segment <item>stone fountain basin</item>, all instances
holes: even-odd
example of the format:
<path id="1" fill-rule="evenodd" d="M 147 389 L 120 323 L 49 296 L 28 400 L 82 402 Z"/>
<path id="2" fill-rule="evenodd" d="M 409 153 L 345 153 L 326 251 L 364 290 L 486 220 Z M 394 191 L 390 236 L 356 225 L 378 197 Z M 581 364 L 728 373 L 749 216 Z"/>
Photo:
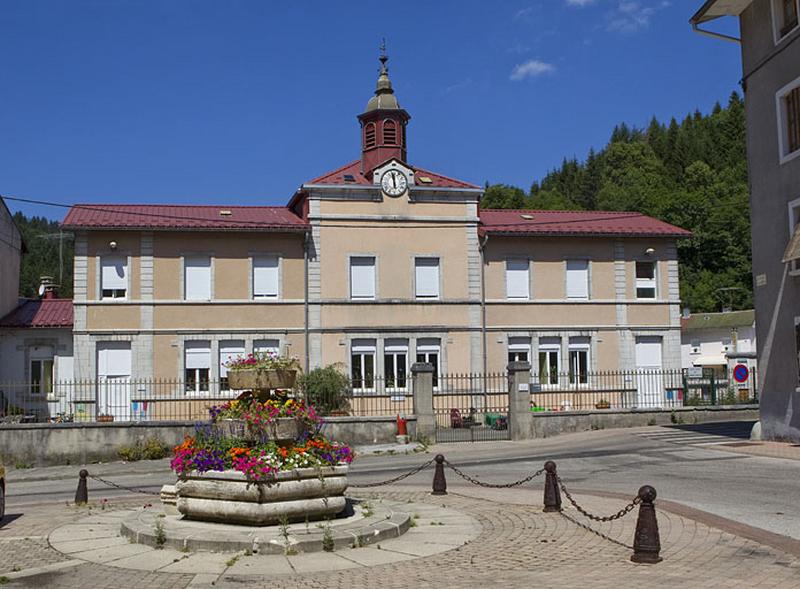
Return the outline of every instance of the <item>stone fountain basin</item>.
<path id="1" fill-rule="evenodd" d="M 296 469 L 278 472 L 268 480 L 256 483 L 247 480 L 244 474 L 233 470 L 217 472 L 189 473 L 176 484 L 176 509 L 187 518 L 196 520 L 257 526 L 271 525 L 284 521 L 316 520 L 334 516 L 346 508 L 344 492 L 347 488 L 347 464 L 333 467 Z"/>

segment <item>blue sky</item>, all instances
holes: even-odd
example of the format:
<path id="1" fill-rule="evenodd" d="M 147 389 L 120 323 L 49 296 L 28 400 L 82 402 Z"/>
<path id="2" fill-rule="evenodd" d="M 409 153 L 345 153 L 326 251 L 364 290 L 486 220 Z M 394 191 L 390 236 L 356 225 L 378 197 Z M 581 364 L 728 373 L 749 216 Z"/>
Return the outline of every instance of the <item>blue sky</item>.
<path id="1" fill-rule="evenodd" d="M 147 2 L 130 0 L 2 0 L 0 12 L 0 194 L 60 202 L 183 202 L 217 204 L 284 204 L 301 183 L 359 156 L 359 128 L 356 119 L 374 90 L 380 37 L 387 37 L 390 73 L 400 103 L 412 116 L 408 131 L 410 163 L 473 182 L 503 182 L 527 187 L 566 157 L 583 157 L 591 146 L 602 147 L 617 122 L 645 126 L 653 114 L 665 121 L 698 108 L 706 113 L 718 99 L 724 103 L 740 78 L 739 46 L 694 34 L 687 21 L 702 0 L 556 0 L 487 2 L 483 0 L 385 2 L 168 0 Z M 64 210 L 8 202 L 11 208 L 60 219 Z M 722 27 L 735 33 L 733 20 Z"/>

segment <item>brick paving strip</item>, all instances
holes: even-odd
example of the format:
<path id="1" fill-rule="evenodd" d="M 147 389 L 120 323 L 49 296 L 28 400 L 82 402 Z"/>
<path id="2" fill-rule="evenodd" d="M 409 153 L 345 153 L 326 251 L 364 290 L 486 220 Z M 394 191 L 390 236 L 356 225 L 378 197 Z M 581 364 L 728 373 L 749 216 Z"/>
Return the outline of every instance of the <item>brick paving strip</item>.
<path id="1" fill-rule="evenodd" d="M 129 544 L 114 532 L 121 518 L 142 503 L 88 510 L 61 506 L 42 507 L 6 524 L 0 531 L 0 578 L 6 577 L 9 586 L 38 587 L 146 588 L 151 587 L 229 587 L 322 588 L 379 587 L 386 589 L 405 587 L 472 587 L 489 583 L 515 587 L 529 586 L 621 589 L 627 587 L 764 587 L 796 589 L 800 578 L 800 557 L 788 543 L 783 550 L 729 528 L 725 521 L 663 501 L 657 502 L 664 561 L 657 565 L 637 565 L 629 562 L 631 551 L 620 544 L 631 544 L 636 514 L 605 524 L 587 521 L 573 509 L 565 509 L 565 515 L 541 513 L 539 485 L 522 489 L 489 491 L 475 488 L 435 498 L 426 490 L 398 490 L 354 493 L 360 497 L 405 503 L 417 513 L 416 525 L 401 538 L 374 546 L 300 556 L 253 556 L 205 553 L 189 554 Z M 614 513 L 629 499 L 573 492 L 581 505 L 600 515 Z M 51 546 L 70 542 L 68 555 Z M 93 563 L 78 557 L 91 556 Z"/>

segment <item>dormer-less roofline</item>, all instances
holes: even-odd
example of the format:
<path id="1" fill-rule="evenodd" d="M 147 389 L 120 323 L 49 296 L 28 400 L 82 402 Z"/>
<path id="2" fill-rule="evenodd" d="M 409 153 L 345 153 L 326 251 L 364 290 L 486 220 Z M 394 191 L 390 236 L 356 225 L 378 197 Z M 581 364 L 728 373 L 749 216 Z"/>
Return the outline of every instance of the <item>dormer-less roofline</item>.
<path id="1" fill-rule="evenodd" d="M 703 5 L 690 20 L 690 23 L 695 26 L 725 16 L 739 16 L 752 2 L 752 0 L 707 0 Z"/>

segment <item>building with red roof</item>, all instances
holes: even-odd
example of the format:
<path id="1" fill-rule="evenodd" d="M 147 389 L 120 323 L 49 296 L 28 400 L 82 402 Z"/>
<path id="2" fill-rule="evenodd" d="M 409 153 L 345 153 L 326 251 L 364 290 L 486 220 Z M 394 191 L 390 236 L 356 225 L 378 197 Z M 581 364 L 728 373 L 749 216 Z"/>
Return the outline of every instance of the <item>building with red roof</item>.
<path id="1" fill-rule="evenodd" d="M 238 355 L 267 349 L 298 356 L 306 370 L 341 362 L 354 386 L 353 413 L 364 414 L 370 398 L 381 394 L 392 401 L 392 413 L 412 413 L 408 374 L 413 363 L 431 363 L 435 388 L 444 374 L 502 372 L 510 361 L 530 362 L 536 388 L 552 393 L 545 402 L 559 405 L 577 389 L 590 390 L 597 385 L 591 376 L 605 370 L 680 369 L 680 323 L 676 240 L 690 237 L 687 231 L 635 212 L 480 210 L 481 186 L 417 166 L 406 148 L 410 114 L 399 106 L 383 54 L 375 92 L 358 120 L 361 132 L 360 157 L 302 184 L 285 207 L 158 205 L 75 205 L 64 219 L 64 227 L 75 232 L 74 342 L 76 376 L 106 382 L 128 379 L 169 379 L 174 385 L 158 388 L 158 397 L 191 398 L 228 394 L 226 361 Z M 665 401 L 665 387 L 655 381 L 604 393 L 615 406 L 655 406 Z M 141 386 L 130 400 L 112 398 L 99 386 L 92 411 L 129 419 L 131 406 L 157 393 Z"/>

